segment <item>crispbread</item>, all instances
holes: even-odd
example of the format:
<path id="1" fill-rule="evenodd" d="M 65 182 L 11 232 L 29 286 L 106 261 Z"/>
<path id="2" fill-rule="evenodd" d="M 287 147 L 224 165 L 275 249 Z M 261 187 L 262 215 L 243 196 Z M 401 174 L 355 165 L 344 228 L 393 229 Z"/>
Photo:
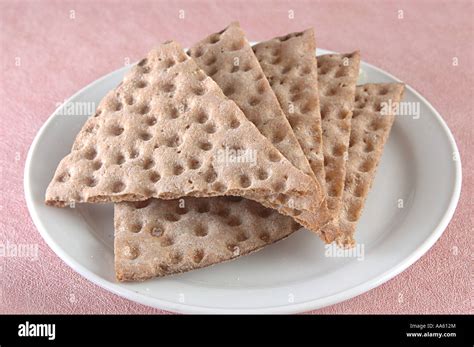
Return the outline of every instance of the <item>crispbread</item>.
<path id="1" fill-rule="evenodd" d="M 202 70 L 208 74 L 221 88 L 228 97 L 236 103 L 246 116 L 260 131 L 266 137 L 271 140 L 273 144 L 291 163 L 304 172 L 313 175 L 311 168 L 279 104 L 277 99 L 268 82 L 250 45 L 247 41 L 244 33 L 237 22 L 233 22 L 225 29 L 219 33 L 213 34 L 194 45 L 188 52 Z"/>
<path id="2" fill-rule="evenodd" d="M 291 201 L 299 208 L 311 210 L 319 207 L 320 199 L 297 200 L 302 196 L 313 196 L 314 180 L 289 163 L 243 114 L 234 102 L 226 98 L 219 87 L 199 69 L 195 62 L 187 56 L 176 42 L 168 42 L 149 52 L 147 57 L 131 70 L 120 85 L 102 100 L 95 116 L 88 119 L 75 141 L 71 153 L 61 161 L 46 193 L 46 203 L 62 207 L 71 202 L 110 202 L 146 200 L 151 197 L 171 199 L 187 196 L 205 197 L 223 195 L 244 195 L 264 203 L 263 197 L 274 193 L 278 189 L 282 202 Z M 227 149 L 255 154 L 254 161 L 229 162 L 223 152 Z"/>
<path id="3" fill-rule="evenodd" d="M 321 120 L 318 89 L 318 70 L 317 63 L 314 57 L 316 47 L 313 28 L 303 32 L 293 33 L 257 44 L 253 48 L 256 56 L 288 120 L 318 181 L 325 192 L 325 175 L 322 142 Z M 298 222 L 315 233 L 333 217 L 327 208 L 325 199 L 320 208 L 315 214 L 306 212 L 294 217 Z M 352 82 L 355 88 L 355 78 Z"/>
<path id="4" fill-rule="evenodd" d="M 355 91 L 359 70 L 360 58 L 359 51 L 348 54 L 330 54 L 317 57 L 320 104 L 320 109 L 322 122 L 323 146 L 327 200 L 327 206 L 334 219 L 339 215 L 341 207 L 346 168 L 347 154 L 350 135 L 352 112 L 354 101 Z M 325 242 L 333 242 L 329 235 L 319 232 Z"/>
<path id="5" fill-rule="evenodd" d="M 274 94 L 250 45 L 247 41 L 244 33 L 236 21 L 220 32 L 210 35 L 193 46 L 188 53 L 207 74 L 219 85 L 226 95 L 238 105 L 245 115 L 272 143 L 291 163 L 304 172 L 314 177 L 314 174 L 289 123 Z M 325 196 L 320 183 L 316 181 L 314 193 L 321 202 Z M 282 212 L 293 216 L 293 210 L 283 208 Z M 279 201 L 270 207 L 281 208 Z M 298 215 L 302 211 L 294 212 Z"/>
<path id="6" fill-rule="evenodd" d="M 250 200 L 232 197 L 217 197 L 213 198 L 189 198 L 167 201 L 155 199 L 137 203 L 115 203 L 115 269 L 117 279 L 121 281 L 136 281 L 178 273 L 215 264 L 247 254 L 286 237 L 300 226 L 293 220 Z"/>
<path id="7" fill-rule="evenodd" d="M 169 261 L 168 250 L 162 250 L 160 238 L 166 234 L 156 237 L 150 237 L 146 230 L 141 229 L 137 235 L 135 225 L 147 225 L 151 223 L 158 223 L 170 225 L 170 231 L 176 230 L 176 225 L 170 223 L 159 211 L 171 210 L 175 213 L 180 211 L 176 206 L 177 202 L 157 200 L 153 200 L 153 208 L 138 210 L 133 203 L 121 203 L 115 205 L 116 236 L 115 249 L 115 262 L 117 278 L 121 280 L 135 280 L 187 271 L 232 259 L 237 256 L 223 245 L 222 240 L 240 231 L 233 226 L 221 221 L 213 232 L 211 237 L 206 238 L 206 249 L 213 249 L 212 261 L 206 261 L 197 263 L 193 262 L 191 256 L 195 247 L 191 241 L 194 236 L 193 227 L 198 224 L 208 223 L 210 213 L 192 214 L 185 214 L 180 217 L 180 233 L 186 241 L 176 245 L 176 250 L 185 255 L 178 264 L 174 264 L 170 267 L 162 266 L 160 269 L 159 264 L 166 265 Z M 254 248 L 255 244 L 245 245 L 249 248 L 242 249 L 239 245 L 239 256 L 252 251 L 290 235 L 295 229 L 292 219 L 279 214 L 274 210 L 265 209 L 268 218 L 264 220 L 254 220 L 254 210 L 258 205 L 243 199 L 235 215 L 241 217 L 244 222 L 249 218 L 253 221 L 245 231 L 255 239 L 261 229 L 255 231 L 255 226 L 260 226 L 267 230 L 266 223 L 271 220 L 271 225 L 278 225 L 278 235 L 274 237 L 264 238 L 263 243 Z M 233 206 L 230 202 L 222 198 L 199 199 L 186 198 L 182 200 L 185 207 L 203 200 L 210 210 L 215 209 L 226 209 Z M 349 74 L 348 83 L 355 86 L 359 61 L 357 55 L 352 63 L 358 66 L 354 68 L 355 74 Z M 145 241 L 141 242 L 139 250 L 132 253 L 138 258 L 128 259 L 130 245 L 134 248 L 141 236 Z M 317 214 L 311 214 L 310 224 L 315 225 L 324 219 Z M 323 80 L 323 89 L 328 84 L 327 80 Z M 341 64 L 344 57 L 340 56 Z M 122 224 L 118 221 L 127 221 Z"/>
<path id="8" fill-rule="evenodd" d="M 391 106 L 400 103 L 405 85 L 396 83 L 390 84 L 368 84 L 357 87 L 352 122 L 346 175 L 341 212 L 339 218 L 328 224 L 324 229 L 324 233 L 342 247 L 351 247 L 355 244 L 354 235 L 358 221 L 361 215 L 366 199 L 375 177 L 376 170 L 383 152 L 384 145 L 389 135 L 395 116 Z"/>
<path id="9" fill-rule="evenodd" d="M 256 250 L 287 236 L 299 227 L 291 218 L 282 216 L 274 210 L 266 209 L 251 201 L 242 200 L 237 203 L 232 199 L 219 198 L 205 199 L 184 198 L 180 201 L 190 211 L 197 210 L 192 207 L 202 203 L 205 207 L 200 213 L 189 212 L 179 216 L 179 224 L 169 222 L 177 217 L 170 217 L 170 213 L 182 212 L 177 201 L 166 201 L 151 199 L 150 207 L 139 209 L 132 203 L 115 204 L 115 259 L 116 275 L 119 280 L 138 280 L 190 270 L 229 260 Z M 261 132 L 275 141 L 278 149 L 298 167 L 313 174 L 311 169 L 253 53 L 237 23 L 234 23 L 221 33 L 212 35 L 190 50 L 189 54 L 195 58 L 205 71 L 214 77 L 216 81 L 245 112 L 246 116 L 256 124 Z M 180 242 L 174 244 L 173 251 L 182 255 L 176 263 L 170 262 L 170 248 L 161 247 L 162 240 L 169 240 L 164 232 L 153 237 L 148 229 L 136 226 L 151 225 L 168 226 L 167 233 L 174 235 L 177 229 Z M 261 101 L 254 105 L 249 105 L 249 99 L 253 98 L 246 87 L 229 93 L 230 87 L 254 84 L 254 75 L 258 76 L 257 94 L 261 96 Z M 194 261 L 195 243 L 205 241 L 199 249 L 202 253 L 198 262 Z M 197 224 L 201 229 L 204 224 L 207 230 L 206 237 L 196 237 L 195 228 Z M 217 77 L 213 72 L 215 68 L 226 69 L 228 64 L 232 66 L 232 72 L 219 72 Z M 208 211 L 231 211 L 235 211 L 229 222 L 227 213 L 222 214 Z M 280 140 L 274 136 L 276 131 L 283 131 L 285 138 Z M 239 245 L 238 240 L 245 241 L 243 245 Z M 211 54 L 204 55 L 204 51 L 211 51 Z M 237 244 L 238 252 L 233 249 Z M 234 65 L 236 56 L 238 65 Z M 228 52 L 228 47 L 234 48 Z M 237 45 L 239 50 L 235 52 Z"/>

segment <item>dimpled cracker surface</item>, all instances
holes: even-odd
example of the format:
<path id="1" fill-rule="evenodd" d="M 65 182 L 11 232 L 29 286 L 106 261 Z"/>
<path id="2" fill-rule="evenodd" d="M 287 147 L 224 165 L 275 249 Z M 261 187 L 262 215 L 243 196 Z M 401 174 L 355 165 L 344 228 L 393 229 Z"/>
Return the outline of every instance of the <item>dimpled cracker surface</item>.
<path id="1" fill-rule="evenodd" d="M 394 84 L 368 84 L 357 87 L 353 113 L 346 176 L 341 210 L 339 218 L 330 223 L 324 228 L 324 232 L 340 246 L 346 248 L 354 246 L 355 242 L 354 235 L 358 221 L 360 217 L 367 197 L 375 177 L 377 167 L 380 161 L 384 146 L 388 138 L 395 116 L 394 111 L 388 106 L 397 104 L 401 101 L 404 89 L 404 84 L 392 83 Z"/>
<path id="2" fill-rule="evenodd" d="M 272 88 L 299 142 L 316 178 L 325 192 L 325 175 L 322 142 L 322 134 L 318 87 L 318 78 L 317 63 L 314 57 L 316 48 L 314 31 L 310 29 L 303 32 L 293 33 L 257 44 L 252 47 Z M 307 228 L 316 232 L 333 217 L 327 208 L 326 201 L 322 201 L 321 209 L 314 213 L 305 212 L 295 217 L 298 222 Z"/>
<path id="3" fill-rule="evenodd" d="M 115 269 L 117 279 L 121 281 L 136 281 L 178 273 L 208 266 L 247 254 L 286 237 L 300 226 L 290 218 L 284 216 L 253 201 L 237 197 L 216 197 L 214 198 L 190 198 L 166 201 L 154 199 L 142 202 L 115 204 Z"/>
<path id="4" fill-rule="evenodd" d="M 271 88 L 253 51 L 238 23 L 234 22 L 225 29 L 218 33 L 212 34 L 192 47 L 188 53 L 198 64 L 221 88 L 226 96 L 235 102 L 247 117 L 272 143 L 291 163 L 314 178 L 314 174 L 288 121 L 274 93 Z M 312 197 L 320 203 L 324 196 L 321 185 L 316 180 Z M 292 215 L 292 210 L 288 209 L 281 212 Z M 277 204 L 274 208 L 280 208 Z M 281 201 L 276 201 L 278 205 Z"/>
<path id="5" fill-rule="evenodd" d="M 327 200 L 327 206 L 332 216 L 338 217 L 341 208 L 346 168 L 348 144 L 350 136 L 352 112 L 360 62 L 360 56 L 358 52 L 347 54 L 330 54 L 317 57 L 320 104 L 320 110 L 322 122 L 323 148 Z M 331 236 L 322 232 L 321 236 L 325 242 L 332 242 Z"/>
<path id="6" fill-rule="evenodd" d="M 188 57 L 176 42 L 168 42 L 155 49 L 126 75 L 122 83 L 102 100 L 94 117 L 89 118 L 75 140 L 71 153 L 61 161 L 46 193 L 46 203 L 61 207 L 71 202 L 112 202 L 145 200 L 151 197 L 171 199 L 183 196 L 251 195 L 255 198 L 278 191 L 286 200 L 313 192 L 314 180 L 287 161 L 244 115 L 234 102 L 225 97 L 220 88 Z M 240 162 L 230 162 L 224 154 L 228 149 L 254 154 L 254 161 Z M 313 206 L 307 205 L 300 208 L 314 208 L 318 206 L 317 201 Z"/>
<path id="7" fill-rule="evenodd" d="M 250 121 L 255 124 L 262 134 L 272 141 L 273 145 L 291 162 L 305 173 L 312 174 L 309 164 L 268 82 L 250 45 L 247 41 L 244 33 L 236 21 L 221 32 L 213 34 L 193 46 L 189 52 L 191 56 L 198 64 L 221 88 L 228 97 L 236 103 Z"/>

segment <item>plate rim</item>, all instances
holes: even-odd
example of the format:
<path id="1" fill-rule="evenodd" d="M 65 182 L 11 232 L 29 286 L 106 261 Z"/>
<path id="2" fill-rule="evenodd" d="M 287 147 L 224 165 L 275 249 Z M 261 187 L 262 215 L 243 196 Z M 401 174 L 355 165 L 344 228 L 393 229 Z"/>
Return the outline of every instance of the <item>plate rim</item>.
<path id="1" fill-rule="evenodd" d="M 447 138 L 452 149 L 458 154 L 458 158 L 455 162 L 455 171 L 452 195 L 450 197 L 449 204 L 440 221 L 423 243 L 404 259 L 381 274 L 367 281 L 331 295 L 294 304 L 274 305 L 262 308 L 218 308 L 199 305 L 178 303 L 152 297 L 136 292 L 132 289 L 126 289 L 104 279 L 87 268 L 78 263 L 54 241 L 47 231 L 34 207 L 29 176 L 31 163 L 37 148 L 37 144 L 50 124 L 57 114 L 62 105 L 58 106 L 38 130 L 29 148 L 24 169 L 23 182 L 25 198 L 28 210 L 34 225 L 42 237 L 55 254 L 73 270 L 88 280 L 102 288 L 121 297 L 153 308 L 181 313 L 298 313 L 330 306 L 353 298 L 379 286 L 398 275 L 419 259 L 434 245 L 444 232 L 452 218 L 460 198 L 462 183 L 462 166 L 460 153 L 454 137 L 445 121 L 440 114 L 426 98 L 412 87 L 405 83 L 405 88 L 411 92 L 425 104 L 435 116 L 436 121 L 440 124 L 444 134 Z M 75 93 L 64 102 L 66 103 L 75 98 L 80 94 L 109 78 L 114 74 L 134 64 L 130 64 L 106 74 L 88 84 Z M 397 77 L 378 67 L 361 60 L 361 65 L 381 73 L 397 82 L 402 83 Z M 316 54 L 333 54 L 336 52 L 318 48 Z"/>

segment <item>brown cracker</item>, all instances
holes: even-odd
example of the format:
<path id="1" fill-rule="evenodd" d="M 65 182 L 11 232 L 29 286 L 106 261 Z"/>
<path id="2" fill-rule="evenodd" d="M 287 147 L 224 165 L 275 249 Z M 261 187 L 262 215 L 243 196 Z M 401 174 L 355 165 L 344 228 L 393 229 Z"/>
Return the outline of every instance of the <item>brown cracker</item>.
<path id="1" fill-rule="evenodd" d="M 393 83 L 391 84 L 368 84 L 357 87 L 352 121 L 350 141 L 348 156 L 347 169 L 340 216 L 324 228 L 324 233 L 331 239 L 335 239 L 338 244 L 343 247 L 351 247 L 355 244 L 354 235 L 358 221 L 360 217 L 367 197 L 375 177 L 377 167 L 379 163 L 395 117 L 394 113 L 386 106 L 390 103 L 397 104 L 401 101 L 404 89 L 404 84 Z"/>
<path id="2" fill-rule="evenodd" d="M 225 97 L 220 88 L 200 70 L 194 61 L 188 57 L 176 42 L 168 42 L 155 49 L 126 75 L 122 83 L 102 100 L 94 117 L 89 118 L 75 140 L 71 153 L 61 161 L 46 193 L 46 202 L 51 205 L 62 206 L 71 202 L 111 202 L 144 200 L 151 197 L 170 199 L 186 196 L 204 197 L 222 195 L 245 195 L 255 199 L 273 194 L 277 186 L 283 201 L 287 201 L 305 195 L 313 195 L 314 180 L 290 164 L 242 113 L 235 103 Z M 223 149 L 252 150 L 256 155 L 256 162 L 237 163 L 229 164 L 219 159 Z M 306 201 L 296 208 L 316 209 L 321 201 L 314 199 Z"/>
<path id="3" fill-rule="evenodd" d="M 242 200 L 237 203 L 230 199 L 221 198 L 205 199 L 186 198 L 181 200 L 191 213 L 179 214 L 179 223 L 169 223 L 176 219 L 176 211 L 180 212 L 177 201 L 151 200 L 151 207 L 140 209 L 132 203 L 115 204 L 115 222 L 116 226 L 115 247 L 115 257 L 116 275 L 119 280 L 137 280 L 191 270 L 231 259 L 256 250 L 291 234 L 297 227 L 292 219 L 282 216 L 274 210 L 266 209 L 251 201 Z M 303 153 L 251 49 L 238 25 L 235 23 L 218 35 L 214 34 L 204 40 L 189 52 L 207 73 L 211 74 L 216 68 L 227 69 L 226 64 L 231 65 L 231 72 L 220 72 L 216 81 L 245 112 L 246 116 L 258 126 L 261 132 L 273 139 L 278 147 L 295 165 L 312 173 Z M 162 226 L 167 225 L 167 232 L 172 234 L 179 229 L 179 241 L 174 246 L 174 251 L 183 255 L 178 263 L 172 264 L 169 259 L 170 249 L 161 247 L 160 239 L 152 236 L 141 228 L 137 235 L 137 225 L 142 226 L 152 224 Z M 257 94 L 262 96 L 258 104 L 250 105 L 249 100 L 253 97 L 246 86 L 229 93 L 229 86 L 245 86 L 249 84 L 257 84 Z M 192 257 L 196 247 L 195 243 L 206 241 L 200 248 L 200 254 L 205 255 L 196 263 Z M 205 238 L 197 237 L 194 229 L 196 225 L 207 230 Z M 204 204 L 205 208 L 198 213 L 194 213 L 193 205 Z M 284 130 L 285 138 L 275 138 L 274 132 Z M 235 56 L 244 67 L 234 65 Z M 233 249 L 237 244 L 238 250 L 237 255 Z M 259 76 L 258 81 L 254 82 L 254 75 Z M 136 259 L 130 259 L 130 255 L 137 255 Z M 241 246 L 239 239 L 246 241 Z M 229 217 L 230 213 L 231 209 L 235 212 Z M 234 54 L 236 46 L 240 48 Z M 233 47 L 230 52 L 227 47 Z M 135 250 L 130 252 L 130 246 Z M 208 65 L 209 60 L 214 62 Z"/>
<path id="4" fill-rule="evenodd" d="M 204 267 L 232 259 L 252 252 L 286 237 L 299 227 L 293 220 L 250 200 L 232 197 L 217 197 L 213 198 L 188 198 L 168 201 L 153 199 L 138 203 L 115 203 L 115 269 L 117 279 L 121 281 L 134 281 L 173 274 Z"/>
<path id="5" fill-rule="evenodd" d="M 274 93 L 271 88 L 253 51 L 238 23 L 234 22 L 221 32 L 213 34 L 202 40 L 191 48 L 188 53 L 207 74 L 219 85 L 226 95 L 238 105 L 246 116 L 273 144 L 289 161 L 304 172 L 314 177 L 314 174 L 306 157 Z M 316 181 L 314 193 L 321 203 L 324 196 L 321 185 Z M 292 211 L 288 209 L 282 212 L 292 215 Z M 279 208 L 278 204 L 272 207 Z"/>
<path id="6" fill-rule="evenodd" d="M 321 120 L 318 89 L 318 67 L 314 56 L 316 48 L 313 28 L 305 31 L 290 34 L 257 44 L 253 48 L 256 56 L 283 110 L 303 150 L 318 181 L 325 191 L 325 176 L 322 140 Z M 325 200 L 316 214 L 306 212 L 294 218 L 306 228 L 316 232 L 332 218 Z"/>
<path id="7" fill-rule="evenodd" d="M 312 171 L 294 134 L 261 68 L 257 59 L 245 37 L 244 33 L 236 21 L 221 32 L 209 36 L 192 47 L 189 53 L 203 71 L 207 73 L 221 88 L 228 97 L 236 103 L 246 116 L 260 131 L 266 137 L 271 140 L 274 146 L 292 163 L 304 172 L 312 175 Z"/>
<path id="8" fill-rule="evenodd" d="M 317 57 L 320 104 L 320 108 L 322 123 L 323 147 L 327 200 L 327 206 L 332 216 L 338 216 L 342 205 L 342 197 L 346 170 L 347 152 L 350 136 L 351 122 L 355 91 L 359 70 L 360 58 L 359 51 L 348 54 L 330 54 Z M 327 242 L 333 241 L 322 231 L 321 236 Z"/>

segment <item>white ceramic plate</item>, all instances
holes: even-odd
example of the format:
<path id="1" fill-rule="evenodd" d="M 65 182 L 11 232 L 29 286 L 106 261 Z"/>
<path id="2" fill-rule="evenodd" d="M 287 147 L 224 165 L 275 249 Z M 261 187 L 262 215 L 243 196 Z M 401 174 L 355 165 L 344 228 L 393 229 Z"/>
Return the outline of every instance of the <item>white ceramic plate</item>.
<path id="1" fill-rule="evenodd" d="M 327 257 L 323 243 L 311 232 L 300 230 L 287 239 L 252 255 L 227 263 L 175 276 L 138 283 L 117 283 L 114 278 L 113 259 L 113 205 L 81 205 L 71 210 L 48 207 L 43 204 L 46 188 L 59 162 L 70 150 L 73 140 L 88 116 L 60 115 L 60 108 L 51 116 L 38 133 L 30 149 L 26 163 L 24 180 L 26 200 L 32 219 L 43 237 L 54 252 L 76 271 L 94 283 L 116 294 L 146 305 L 177 312 L 289 313 L 307 311 L 340 302 L 365 292 L 391 279 L 420 258 L 436 241 L 444 231 L 453 214 L 459 198 L 461 183 L 461 164 L 454 139 L 438 112 L 415 89 L 406 86 L 404 101 L 415 102 L 420 106 L 420 119 L 415 119 L 411 116 L 398 116 L 385 149 L 375 182 L 358 227 L 357 236 L 358 242 L 364 245 L 364 259 Z M 107 92 L 118 84 L 129 67 L 124 67 L 94 82 L 71 97 L 68 102 L 99 102 Z M 396 82 L 400 80 L 373 66 L 362 62 L 359 84 L 370 82 Z M 329 51 L 318 50 L 319 55 Z"/>

